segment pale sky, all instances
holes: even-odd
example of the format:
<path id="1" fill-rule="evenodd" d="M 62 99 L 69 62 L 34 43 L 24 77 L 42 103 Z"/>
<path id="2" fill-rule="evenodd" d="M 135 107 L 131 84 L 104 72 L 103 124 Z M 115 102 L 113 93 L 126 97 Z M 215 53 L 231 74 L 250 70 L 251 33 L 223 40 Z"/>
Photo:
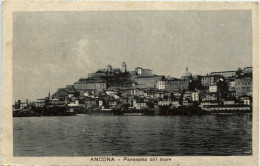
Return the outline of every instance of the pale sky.
<path id="1" fill-rule="evenodd" d="M 192 74 L 198 74 L 203 75 L 210 72 L 216 71 L 235 70 L 239 67 L 243 67 L 252 66 L 252 40 L 251 11 L 238 11 L 134 11 L 80 12 L 18 12 L 14 13 L 14 20 L 13 39 L 14 43 L 13 52 L 13 88 L 14 99 L 26 99 L 33 100 L 47 96 L 50 87 L 51 93 L 55 92 L 57 88 L 62 88 L 69 84 L 72 84 L 80 78 L 87 77 L 87 73 L 94 72 L 99 68 L 104 68 L 109 64 L 116 68 L 121 67 L 122 61 L 126 62 L 128 70 L 132 70 L 136 67 L 150 68 L 157 74 L 170 75 L 174 77 L 180 77 L 187 66 Z"/>

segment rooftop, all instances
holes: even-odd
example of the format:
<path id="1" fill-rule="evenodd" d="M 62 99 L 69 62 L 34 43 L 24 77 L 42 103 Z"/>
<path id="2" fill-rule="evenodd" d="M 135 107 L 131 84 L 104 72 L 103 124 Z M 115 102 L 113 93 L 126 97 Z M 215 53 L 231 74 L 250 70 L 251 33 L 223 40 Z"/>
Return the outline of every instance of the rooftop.
<path id="1" fill-rule="evenodd" d="M 222 71 L 218 72 L 212 72 L 209 74 L 220 73 L 224 73 L 233 72 L 237 72 L 235 71 Z"/>

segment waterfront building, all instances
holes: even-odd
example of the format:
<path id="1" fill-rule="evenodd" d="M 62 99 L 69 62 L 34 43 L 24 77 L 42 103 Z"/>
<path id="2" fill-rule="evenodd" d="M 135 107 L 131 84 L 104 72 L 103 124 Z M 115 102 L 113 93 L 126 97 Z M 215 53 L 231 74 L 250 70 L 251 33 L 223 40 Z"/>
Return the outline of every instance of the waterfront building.
<path id="1" fill-rule="evenodd" d="M 179 108 L 177 107 L 181 106 L 179 102 L 179 100 L 176 100 L 171 103 L 172 104 L 172 108 Z"/>
<path id="2" fill-rule="evenodd" d="M 158 101 L 158 105 L 163 106 L 167 106 L 171 104 L 173 100 L 167 99 L 159 99 Z"/>
<path id="3" fill-rule="evenodd" d="M 93 106 L 97 106 L 98 104 L 98 100 L 96 98 L 86 97 L 84 99 L 85 106 L 88 108 Z"/>
<path id="4" fill-rule="evenodd" d="M 120 97 L 119 100 L 122 104 L 129 104 L 130 105 L 131 103 L 130 104 L 128 103 L 128 97 Z"/>
<path id="5" fill-rule="evenodd" d="M 109 100 L 108 103 L 110 108 L 112 108 L 112 109 L 116 107 L 118 103 L 116 100 Z"/>
<path id="6" fill-rule="evenodd" d="M 181 76 L 181 79 L 186 80 L 192 80 L 192 74 L 188 71 L 188 67 L 186 67 L 184 72 Z"/>
<path id="7" fill-rule="evenodd" d="M 132 107 L 133 107 L 133 102 L 136 98 L 136 96 L 128 96 L 127 99 L 128 104 Z"/>
<path id="8" fill-rule="evenodd" d="M 68 106 L 73 107 L 79 106 L 79 101 L 80 100 L 76 99 L 71 101 L 68 103 Z"/>
<path id="9" fill-rule="evenodd" d="M 246 95 L 250 95 L 252 91 L 252 77 L 240 77 L 235 79 L 235 83 L 236 97 L 238 97 Z"/>
<path id="10" fill-rule="evenodd" d="M 35 103 L 35 107 L 38 108 L 43 108 L 45 106 L 46 102 L 45 100 L 36 100 L 38 101 L 34 102 Z"/>
<path id="11" fill-rule="evenodd" d="M 224 100 L 223 103 L 225 105 L 235 105 L 235 101 L 233 100 Z"/>
<path id="12" fill-rule="evenodd" d="M 161 106 L 170 106 L 170 105 L 174 108 L 178 108 L 180 105 L 178 100 L 168 99 L 170 98 L 166 99 L 162 99 L 158 100 L 158 105 Z"/>
<path id="13" fill-rule="evenodd" d="M 218 104 L 218 102 L 216 101 L 212 101 L 204 100 L 206 101 L 202 101 L 200 104 L 200 105 L 205 106 L 217 106 Z"/>
<path id="14" fill-rule="evenodd" d="M 252 100 L 250 96 L 243 96 L 241 97 L 240 98 L 241 102 L 242 100 L 243 105 L 251 105 L 251 100 Z"/>
<path id="15" fill-rule="evenodd" d="M 28 100 L 27 98 L 25 102 L 21 102 L 21 100 L 18 100 L 19 106 L 21 109 L 28 108 L 29 102 L 28 104 Z"/>
<path id="16" fill-rule="evenodd" d="M 135 110 L 139 110 L 146 109 L 148 107 L 147 104 L 142 100 L 144 99 L 134 99 L 133 102 L 133 107 L 137 109 Z"/>

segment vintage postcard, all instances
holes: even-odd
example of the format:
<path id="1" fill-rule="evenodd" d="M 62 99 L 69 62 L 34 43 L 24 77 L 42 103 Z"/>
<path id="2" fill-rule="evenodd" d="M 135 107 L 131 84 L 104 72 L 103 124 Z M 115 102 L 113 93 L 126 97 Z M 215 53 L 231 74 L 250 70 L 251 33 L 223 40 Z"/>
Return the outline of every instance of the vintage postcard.
<path id="1" fill-rule="evenodd" d="M 245 166 L 258 165 L 258 149 L 259 83 L 258 2 L 252 2 L 73 2 L 57 1 L 53 2 L 23 1 L 5 1 L 2 6 L 2 70 L 1 105 L 1 165 L 120 165 L 149 165 L 182 166 L 205 165 Z"/>

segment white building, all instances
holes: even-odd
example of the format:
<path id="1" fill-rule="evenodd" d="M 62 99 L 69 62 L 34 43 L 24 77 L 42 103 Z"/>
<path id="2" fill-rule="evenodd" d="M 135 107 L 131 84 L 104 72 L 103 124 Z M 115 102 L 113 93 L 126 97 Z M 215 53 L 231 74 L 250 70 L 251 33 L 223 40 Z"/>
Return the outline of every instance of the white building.
<path id="1" fill-rule="evenodd" d="M 235 87 L 235 81 L 231 81 L 230 83 L 230 87 Z"/>
<path id="2" fill-rule="evenodd" d="M 103 100 L 99 100 L 99 107 L 103 105 Z"/>
<path id="3" fill-rule="evenodd" d="M 235 105 L 235 101 L 233 100 L 225 100 L 224 103 L 224 105 Z"/>
<path id="4" fill-rule="evenodd" d="M 250 105 L 251 103 L 250 98 L 248 97 L 241 97 L 241 101 L 242 101 L 244 105 Z"/>
<path id="5" fill-rule="evenodd" d="M 209 91 L 212 92 L 217 92 L 217 85 L 213 85 L 209 86 Z"/>
<path id="6" fill-rule="evenodd" d="M 178 108 L 180 105 L 178 100 L 173 101 L 175 100 L 164 99 L 166 100 L 160 100 L 158 101 L 158 105 L 163 106 L 168 105 L 166 106 L 171 105 L 175 108 Z"/>
<path id="7" fill-rule="evenodd" d="M 165 90 L 165 81 L 159 81 L 157 84 L 157 88 L 160 90 Z"/>
<path id="8" fill-rule="evenodd" d="M 178 100 L 174 101 L 173 100 L 172 104 L 174 108 L 178 108 L 180 105 Z"/>
<path id="9" fill-rule="evenodd" d="M 75 106 L 79 106 L 79 100 L 76 100 L 71 102 L 67 105 L 72 107 Z"/>
<path id="10" fill-rule="evenodd" d="M 192 101 L 199 101 L 199 92 L 195 91 L 193 92 L 192 93 Z"/>
<path id="11" fill-rule="evenodd" d="M 144 109 L 147 108 L 147 104 L 144 102 L 138 102 L 135 100 L 133 100 L 133 107 L 134 107 L 138 110 Z"/>

